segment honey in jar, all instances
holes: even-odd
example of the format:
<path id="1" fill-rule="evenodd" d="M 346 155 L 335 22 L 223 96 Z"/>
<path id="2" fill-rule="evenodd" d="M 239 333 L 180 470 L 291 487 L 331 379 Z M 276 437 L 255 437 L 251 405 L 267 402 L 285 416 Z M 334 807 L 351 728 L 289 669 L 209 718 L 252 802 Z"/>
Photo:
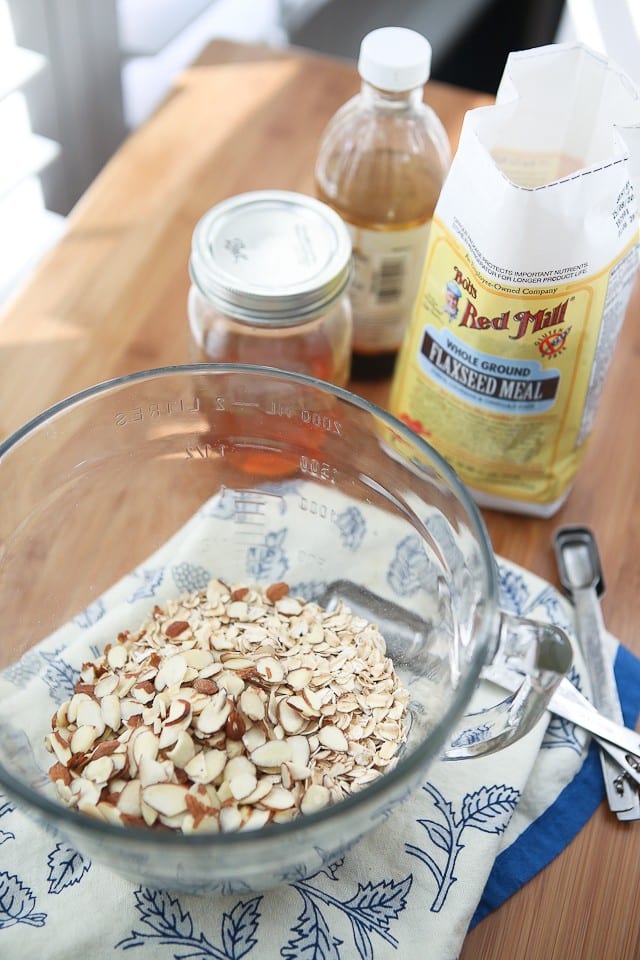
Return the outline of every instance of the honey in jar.
<path id="1" fill-rule="evenodd" d="M 217 205 L 200 220 L 194 231 L 190 264 L 192 284 L 189 294 L 190 359 L 196 362 L 224 362 L 257 364 L 305 374 L 345 387 L 349 378 L 352 325 L 348 288 L 351 275 L 351 241 L 342 220 L 328 206 L 310 197 L 286 191 L 260 191 L 235 196 Z"/>

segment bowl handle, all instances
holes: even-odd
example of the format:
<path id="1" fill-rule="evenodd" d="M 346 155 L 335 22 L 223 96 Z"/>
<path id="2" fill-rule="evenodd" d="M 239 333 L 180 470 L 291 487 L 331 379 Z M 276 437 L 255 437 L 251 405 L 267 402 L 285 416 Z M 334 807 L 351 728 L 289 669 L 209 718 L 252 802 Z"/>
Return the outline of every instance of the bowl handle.
<path id="1" fill-rule="evenodd" d="M 572 652 L 570 640 L 562 629 L 557 626 L 501 612 L 498 644 L 493 661 L 482 670 L 482 678 L 511 693 L 505 699 L 476 713 L 469 713 L 461 717 L 442 759 L 452 760 L 471 758 L 493 753 L 520 739 L 531 730 L 543 715 L 556 688 L 571 666 Z"/>

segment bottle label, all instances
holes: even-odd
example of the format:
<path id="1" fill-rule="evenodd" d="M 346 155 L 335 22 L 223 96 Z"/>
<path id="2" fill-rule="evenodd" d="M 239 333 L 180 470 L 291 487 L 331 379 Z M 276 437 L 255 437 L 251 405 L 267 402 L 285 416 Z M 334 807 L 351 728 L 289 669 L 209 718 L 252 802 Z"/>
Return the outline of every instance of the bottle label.
<path id="1" fill-rule="evenodd" d="M 395 371 L 390 404 L 390 411 L 427 439 L 448 461 L 470 488 L 497 497 L 543 505 L 556 502 L 567 488 L 582 458 L 609 362 L 625 312 L 638 260 L 635 240 L 604 269 L 587 277 L 574 278 L 568 268 L 546 285 L 533 286 L 513 273 L 488 275 L 473 262 L 455 236 L 438 220 L 434 220 L 422 283 L 409 333 L 404 342 Z"/>
<path id="2" fill-rule="evenodd" d="M 415 228 L 387 230 L 372 230 L 348 224 L 353 245 L 354 263 L 354 277 L 350 291 L 354 322 L 353 348 L 358 352 L 377 353 L 397 350 L 408 325 L 420 279 L 429 233 L 430 221 Z"/>

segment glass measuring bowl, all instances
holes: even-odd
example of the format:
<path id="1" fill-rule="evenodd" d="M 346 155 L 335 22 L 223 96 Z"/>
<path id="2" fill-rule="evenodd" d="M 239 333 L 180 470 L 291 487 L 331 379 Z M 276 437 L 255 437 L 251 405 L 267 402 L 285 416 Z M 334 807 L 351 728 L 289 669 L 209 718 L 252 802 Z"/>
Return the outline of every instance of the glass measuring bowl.
<path id="1" fill-rule="evenodd" d="M 522 736 L 539 717 L 570 659 L 568 642 L 560 630 L 504 616 L 498 606 L 495 563 L 484 525 L 466 490 L 441 458 L 403 425 L 369 403 L 326 383 L 266 368 L 230 365 L 196 365 L 143 372 L 94 387 L 48 410 L 0 445 L 0 617 L 0 789 L 88 856 L 145 885 L 192 891 L 264 889 L 297 874 L 312 873 L 344 851 L 423 781 L 428 764 L 445 749 L 454 758 L 492 751 Z M 53 710 L 70 694 L 80 666 L 125 628 L 135 629 L 155 605 L 207 582 L 210 577 L 265 584 L 285 579 L 296 594 L 330 604 L 341 597 L 381 625 L 398 674 L 411 693 L 409 738 L 394 769 L 333 807 L 253 832 L 188 836 L 112 825 L 61 806 L 46 773 L 52 761 L 43 744 Z M 523 673 L 523 686 L 515 695 L 474 717 L 463 716 L 484 664 L 496 658 Z"/>

